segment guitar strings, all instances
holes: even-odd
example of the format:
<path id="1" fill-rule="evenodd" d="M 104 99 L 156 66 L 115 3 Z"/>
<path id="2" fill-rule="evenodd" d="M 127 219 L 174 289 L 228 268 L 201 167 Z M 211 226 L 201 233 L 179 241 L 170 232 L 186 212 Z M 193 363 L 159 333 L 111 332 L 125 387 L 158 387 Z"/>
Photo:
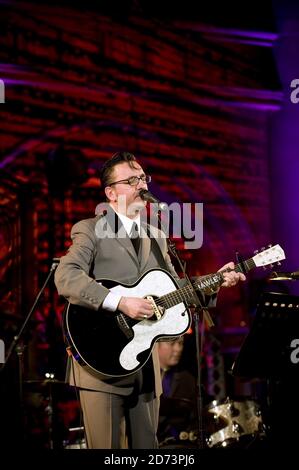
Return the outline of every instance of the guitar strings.
<path id="1" fill-rule="evenodd" d="M 181 302 L 188 301 L 190 298 L 190 294 L 193 294 L 193 290 L 192 286 L 188 285 L 187 286 L 164 295 L 160 297 L 155 301 L 157 305 L 161 306 L 165 306 L 169 308 Z M 205 282 L 209 279 L 213 278 L 216 276 L 219 278 L 221 277 L 223 272 L 229 272 L 233 270 L 237 272 L 243 272 L 241 264 L 241 262 L 234 267 L 234 269 L 228 268 L 220 272 L 207 275 L 200 278 L 200 282 Z M 242 263 L 245 267 L 247 273 L 255 264 L 252 258 L 247 260 Z M 215 284 L 220 283 L 218 282 L 222 279 L 218 279 Z"/>
<path id="2" fill-rule="evenodd" d="M 185 287 L 175 290 L 157 298 L 155 301 L 156 305 L 164 307 L 169 308 L 183 302 L 187 303 L 190 299 L 190 294 L 194 295 L 193 289 L 197 289 L 191 285 L 191 287 L 188 283 Z M 237 264 L 234 268 L 228 268 L 224 270 L 217 273 L 210 274 L 203 276 L 201 276 L 197 282 L 205 283 L 210 279 L 217 277 L 217 282 L 213 281 L 212 284 L 217 285 L 223 278 L 222 274 L 225 272 L 229 272 L 234 270 L 236 272 L 244 272 L 244 267 L 246 272 L 252 269 L 255 265 L 253 258 L 249 259 Z M 205 286 L 206 289 L 211 288 L 210 286 Z M 196 284 L 195 280 L 192 284 Z M 203 287 L 202 290 L 205 290 Z"/>

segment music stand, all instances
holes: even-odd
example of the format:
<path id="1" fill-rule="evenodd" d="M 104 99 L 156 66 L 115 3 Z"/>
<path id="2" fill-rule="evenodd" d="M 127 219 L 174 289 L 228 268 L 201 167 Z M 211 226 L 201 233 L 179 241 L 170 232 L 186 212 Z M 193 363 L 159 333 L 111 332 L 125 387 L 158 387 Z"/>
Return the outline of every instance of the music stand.
<path id="1" fill-rule="evenodd" d="M 291 343 L 299 338 L 299 297 L 282 293 L 263 293 L 260 299 L 252 326 L 243 344 L 232 368 L 233 375 L 248 379 L 263 379 L 266 386 L 266 400 L 264 412 L 267 424 L 268 444 L 281 447 L 285 446 L 289 448 L 293 444 L 297 445 L 299 410 L 297 405 L 298 397 L 299 354 L 294 350 L 299 347 Z"/>
<path id="2" fill-rule="evenodd" d="M 257 307 L 257 312 L 250 330 L 243 343 L 239 353 L 232 367 L 232 371 L 233 375 L 251 379 L 255 378 L 270 379 L 275 378 L 279 379 L 294 374 L 298 375 L 299 369 L 299 363 L 293 362 L 291 356 L 295 348 L 291 344 L 293 340 L 299 338 L 299 297 L 292 295 L 281 293 L 273 293 L 263 293 Z"/>

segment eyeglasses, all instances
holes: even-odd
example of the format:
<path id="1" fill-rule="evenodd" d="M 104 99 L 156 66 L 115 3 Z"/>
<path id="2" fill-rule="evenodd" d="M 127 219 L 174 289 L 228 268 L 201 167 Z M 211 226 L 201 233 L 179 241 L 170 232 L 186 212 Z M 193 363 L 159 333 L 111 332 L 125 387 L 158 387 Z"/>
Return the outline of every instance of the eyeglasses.
<path id="1" fill-rule="evenodd" d="M 137 186 L 141 180 L 144 183 L 150 183 L 151 181 L 151 176 L 149 175 L 142 175 L 140 176 L 133 176 L 127 179 L 117 181 L 109 184 L 109 186 L 110 186 L 121 183 L 125 184 L 129 184 L 131 186 Z"/>

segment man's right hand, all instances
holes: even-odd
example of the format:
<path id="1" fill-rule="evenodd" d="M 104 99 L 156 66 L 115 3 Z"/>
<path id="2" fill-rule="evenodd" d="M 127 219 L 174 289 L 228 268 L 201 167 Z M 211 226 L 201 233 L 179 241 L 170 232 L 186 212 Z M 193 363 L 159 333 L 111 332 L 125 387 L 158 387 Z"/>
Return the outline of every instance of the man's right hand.
<path id="1" fill-rule="evenodd" d="M 118 305 L 118 309 L 126 315 L 133 319 L 138 320 L 143 320 L 149 318 L 154 314 L 152 305 L 150 301 L 142 298 L 128 297 L 122 297 Z"/>

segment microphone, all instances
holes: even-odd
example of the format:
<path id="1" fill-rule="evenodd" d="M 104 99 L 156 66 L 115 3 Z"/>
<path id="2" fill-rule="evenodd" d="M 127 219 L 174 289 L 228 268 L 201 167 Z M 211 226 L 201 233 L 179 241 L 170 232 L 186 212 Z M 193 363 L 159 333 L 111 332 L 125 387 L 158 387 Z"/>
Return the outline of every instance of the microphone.
<path id="1" fill-rule="evenodd" d="M 269 278 L 270 281 L 292 280 L 299 280 L 299 271 L 295 271 L 293 272 L 272 272 Z"/>
<path id="2" fill-rule="evenodd" d="M 157 198 L 149 191 L 145 189 L 141 189 L 139 192 L 139 194 L 142 200 L 153 203 L 155 203 L 158 205 L 159 209 L 163 210 L 167 209 L 167 203 L 161 202 L 160 202 L 158 198 Z"/>
<path id="3" fill-rule="evenodd" d="M 52 264 L 50 270 L 51 273 L 55 271 L 58 266 L 60 262 L 61 258 L 54 257 L 53 259 L 52 257 Z"/>

